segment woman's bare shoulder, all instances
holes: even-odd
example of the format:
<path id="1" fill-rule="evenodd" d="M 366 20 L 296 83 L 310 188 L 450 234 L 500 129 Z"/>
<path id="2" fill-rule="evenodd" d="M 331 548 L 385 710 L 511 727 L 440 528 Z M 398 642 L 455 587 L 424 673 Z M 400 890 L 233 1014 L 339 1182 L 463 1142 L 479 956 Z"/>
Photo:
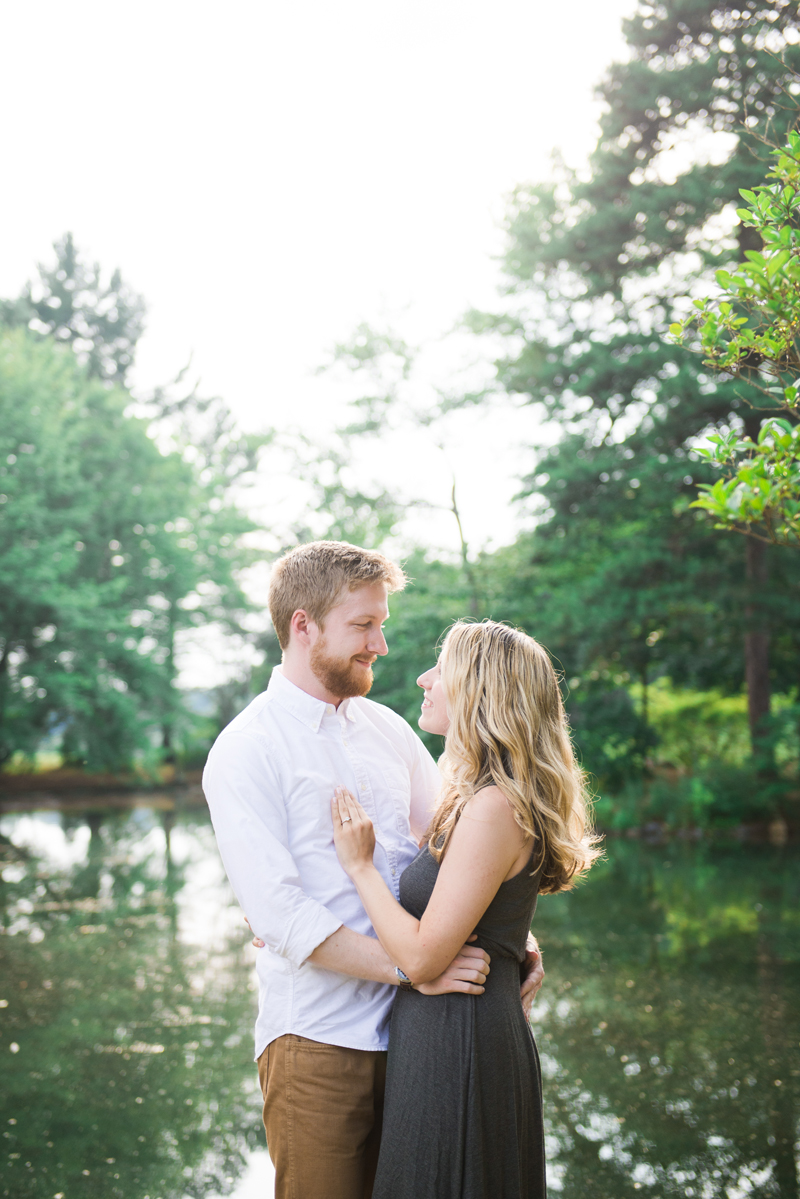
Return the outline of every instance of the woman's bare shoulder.
<path id="1" fill-rule="evenodd" d="M 496 823 L 516 828 L 517 824 L 513 810 L 504 792 L 498 786 L 492 785 L 483 788 L 477 792 L 465 806 L 462 815 L 476 821 Z"/>

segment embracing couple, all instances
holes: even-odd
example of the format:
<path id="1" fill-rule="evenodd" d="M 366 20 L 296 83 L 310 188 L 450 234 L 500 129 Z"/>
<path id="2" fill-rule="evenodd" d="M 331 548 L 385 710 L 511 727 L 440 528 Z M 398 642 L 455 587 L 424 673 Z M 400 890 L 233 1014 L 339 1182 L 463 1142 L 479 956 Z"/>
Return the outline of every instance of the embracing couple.
<path id="1" fill-rule="evenodd" d="M 406 585 L 401 568 L 379 553 L 335 541 L 300 545 L 275 564 L 270 582 L 270 614 L 284 654 L 267 687 L 220 735 L 209 756 L 203 781 L 224 866 L 255 935 L 265 946 L 258 957 L 259 1003 L 255 1049 L 264 1101 L 264 1123 L 280 1199 L 540 1199 L 545 1195 L 541 1078 L 527 1011 L 544 974 L 529 931 L 538 893 L 563 890 L 588 869 L 597 853 L 588 831 L 583 779 L 571 746 L 555 672 L 544 650 L 530 637 L 499 622 L 457 623 L 449 630 L 437 663 L 421 675 L 421 729 L 446 736 L 439 767 L 406 721 L 368 698 L 374 660 L 388 651 L 383 632 L 388 596 Z"/>

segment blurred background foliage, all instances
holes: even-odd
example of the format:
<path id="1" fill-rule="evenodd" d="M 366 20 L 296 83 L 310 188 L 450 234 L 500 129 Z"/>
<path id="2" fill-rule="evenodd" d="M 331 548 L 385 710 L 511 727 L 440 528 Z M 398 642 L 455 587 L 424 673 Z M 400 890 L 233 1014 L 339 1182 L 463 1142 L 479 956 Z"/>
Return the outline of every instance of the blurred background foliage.
<path id="1" fill-rule="evenodd" d="M 594 780 L 599 820 L 609 828 L 799 823 L 800 554 L 719 528 L 692 504 L 719 473 L 703 449 L 712 434 L 753 439 L 774 412 L 756 378 L 713 373 L 695 346 L 675 343 L 668 331 L 713 284 L 714 270 L 735 267 L 761 248 L 758 228 L 736 216 L 740 191 L 764 185 L 774 142 L 783 143 L 797 120 L 800 60 L 795 7 L 784 0 L 749 0 L 735 8 L 717 0 L 669 0 L 657 6 L 644 2 L 625 25 L 629 58 L 610 67 L 599 92 L 605 109 L 597 146 L 584 172 L 556 165 L 551 183 L 518 188 L 508 203 L 504 290 L 495 311 L 468 313 L 465 328 L 498 354 L 493 384 L 479 393 L 445 396 L 437 409 L 416 410 L 406 390 L 415 350 L 389 332 L 360 327 L 327 365 L 351 372 L 357 395 L 341 427 L 323 444 L 288 429 L 243 436 L 222 401 L 187 389 L 181 378 L 150 397 L 132 395 L 125 383 L 143 325 L 145 306 L 116 272 L 107 282 L 65 236 L 32 285 L 0 305 L 0 754 L 6 770 L 34 769 L 49 748 L 64 767 L 152 775 L 200 767 L 212 736 L 260 689 L 279 657 L 274 635 L 258 621 L 241 582 L 261 530 L 247 514 L 246 485 L 288 446 L 309 493 L 308 511 L 291 530 L 269 531 L 284 544 L 319 535 L 402 549 L 413 585 L 392 601 L 389 658 L 379 664 L 372 696 L 417 722 L 416 678 L 452 619 L 487 615 L 519 624 L 545 644 L 557 662 L 580 756 Z M 451 509 L 462 549 L 454 560 L 403 542 L 403 518 L 419 498 L 395 495 L 353 473 L 353 455 L 362 447 L 390 454 L 395 430 L 411 424 L 438 442 L 447 411 L 507 401 L 534 406 L 558 435 L 549 448 L 533 447 L 519 496 L 535 511 L 534 525 L 494 552 L 474 551 L 461 524 L 455 483 Z M 176 685 L 175 642 L 187 628 L 213 627 L 252 644 L 256 664 L 203 696 L 185 696 Z"/>

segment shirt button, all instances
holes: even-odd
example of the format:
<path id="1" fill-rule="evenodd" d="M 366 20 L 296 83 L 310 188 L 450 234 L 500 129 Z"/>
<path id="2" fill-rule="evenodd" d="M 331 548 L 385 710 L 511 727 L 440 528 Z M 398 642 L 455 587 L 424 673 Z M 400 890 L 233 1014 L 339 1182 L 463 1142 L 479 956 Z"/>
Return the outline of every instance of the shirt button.
<path id="1" fill-rule="evenodd" d="M 393 866 L 391 869 L 391 873 L 393 877 L 396 875 L 396 870 Z"/>
<path id="2" fill-rule="evenodd" d="M 362 783 L 360 786 L 361 791 L 365 791 L 366 789 L 366 784 Z"/>
<path id="3" fill-rule="evenodd" d="M 331 705 L 328 705 L 326 710 L 328 714 L 332 714 L 335 712 L 335 708 Z"/>

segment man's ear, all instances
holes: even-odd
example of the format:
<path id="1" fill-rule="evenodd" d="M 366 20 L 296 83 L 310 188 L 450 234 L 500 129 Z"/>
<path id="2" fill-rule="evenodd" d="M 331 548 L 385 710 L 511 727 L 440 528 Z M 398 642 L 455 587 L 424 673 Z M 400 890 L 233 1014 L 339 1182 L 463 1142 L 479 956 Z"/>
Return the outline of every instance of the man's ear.
<path id="1" fill-rule="evenodd" d="M 293 613 L 290 623 L 290 640 L 292 633 L 299 643 L 306 646 L 310 645 L 311 631 L 316 628 L 316 624 L 310 618 L 305 610 L 299 609 Z"/>

